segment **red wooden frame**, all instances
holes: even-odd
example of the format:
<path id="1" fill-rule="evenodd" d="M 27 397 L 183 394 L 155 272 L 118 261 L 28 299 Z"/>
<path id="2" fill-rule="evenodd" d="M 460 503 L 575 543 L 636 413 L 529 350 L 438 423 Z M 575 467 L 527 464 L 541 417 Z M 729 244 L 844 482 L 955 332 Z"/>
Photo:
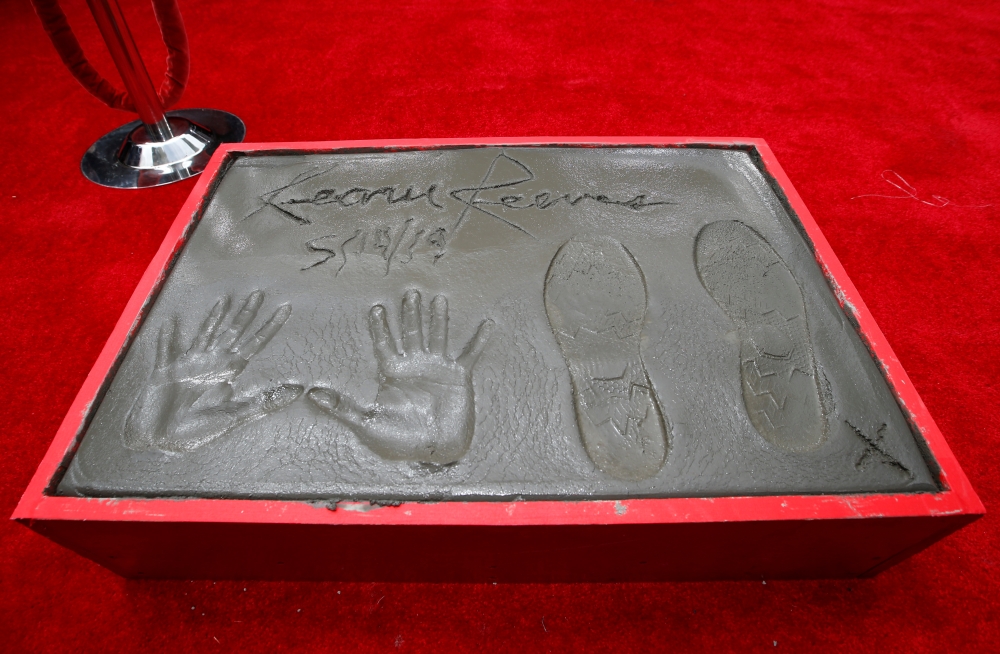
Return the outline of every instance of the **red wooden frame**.
<path id="1" fill-rule="evenodd" d="M 123 575 L 167 577 L 443 580 L 602 580 L 854 576 L 874 574 L 981 516 L 985 510 L 915 389 L 809 212 L 763 140 L 736 138 L 536 138 L 400 140 L 235 144 L 221 146 L 198 181 L 138 285 L 11 518 Z M 229 160 L 243 153 L 305 153 L 493 146 L 698 147 L 741 149 L 753 155 L 808 234 L 818 262 L 846 313 L 852 318 L 929 455 L 942 490 L 932 493 L 637 499 L 614 501 L 412 502 L 396 507 L 371 507 L 367 503 L 341 502 L 336 510 L 302 501 L 190 499 L 102 499 L 54 496 L 51 492 L 82 436 L 90 414 L 204 208 Z"/>

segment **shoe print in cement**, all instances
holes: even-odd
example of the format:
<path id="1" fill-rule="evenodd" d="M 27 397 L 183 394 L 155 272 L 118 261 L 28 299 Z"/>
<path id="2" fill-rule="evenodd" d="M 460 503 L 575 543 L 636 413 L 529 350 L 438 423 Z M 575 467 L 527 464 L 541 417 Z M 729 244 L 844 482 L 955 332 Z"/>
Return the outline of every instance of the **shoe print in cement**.
<path id="1" fill-rule="evenodd" d="M 667 428 L 641 357 L 641 331 L 646 317 L 647 299 L 646 284 L 638 264 L 621 242 L 608 238 L 571 239 L 558 250 L 549 268 L 544 289 L 546 313 L 570 372 L 577 421 L 584 447 L 592 460 L 605 473 L 620 479 L 639 480 L 655 475 L 665 462 L 668 446 Z"/>
<path id="2" fill-rule="evenodd" d="M 705 226 L 698 235 L 695 248 L 695 260 L 698 274 L 705 288 L 736 326 L 740 342 L 740 368 L 744 403 L 752 424 L 764 439 L 782 449 L 795 452 L 811 451 L 820 446 L 826 435 L 826 425 L 802 292 L 788 268 L 767 242 L 753 229 L 738 221 L 718 221 Z"/>

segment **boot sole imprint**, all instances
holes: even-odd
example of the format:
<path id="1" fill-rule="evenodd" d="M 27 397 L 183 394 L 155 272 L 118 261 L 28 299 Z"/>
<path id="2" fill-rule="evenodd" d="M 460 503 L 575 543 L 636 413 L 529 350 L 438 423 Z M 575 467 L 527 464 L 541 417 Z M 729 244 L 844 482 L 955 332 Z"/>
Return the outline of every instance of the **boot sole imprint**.
<path id="1" fill-rule="evenodd" d="M 740 341 L 740 368 L 743 400 L 752 424 L 765 440 L 785 450 L 795 452 L 811 451 L 820 446 L 826 435 L 826 424 L 801 288 L 777 253 L 756 231 L 739 221 L 718 221 L 705 226 L 698 234 L 695 245 L 695 263 L 700 280 L 710 295 L 736 325 Z"/>
<path id="2" fill-rule="evenodd" d="M 592 461 L 605 473 L 622 480 L 639 480 L 655 475 L 662 467 L 669 449 L 667 424 L 641 358 L 641 334 L 647 307 L 647 292 L 644 278 L 636 261 L 620 242 L 609 238 L 574 239 L 565 243 L 554 256 L 546 276 L 544 298 L 547 316 L 570 373 L 576 417 L 583 444 Z"/>

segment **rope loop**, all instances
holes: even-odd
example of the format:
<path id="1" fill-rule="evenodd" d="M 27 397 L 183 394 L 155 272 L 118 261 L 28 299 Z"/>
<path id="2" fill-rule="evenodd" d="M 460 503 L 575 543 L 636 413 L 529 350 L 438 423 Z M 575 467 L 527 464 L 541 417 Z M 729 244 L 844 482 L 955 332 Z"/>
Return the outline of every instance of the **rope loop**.
<path id="1" fill-rule="evenodd" d="M 55 47 L 63 63 L 86 90 L 112 108 L 135 112 L 135 107 L 127 92 L 119 89 L 106 79 L 90 64 L 71 28 L 58 0 L 31 0 L 47 34 Z M 181 98 L 187 83 L 190 67 L 188 39 L 181 14 L 176 0 L 152 0 L 153 9 L 163 41 L 168 51 L 166 71 L 158 92 L 160 102 L 164 109 L 171 107 Z"/>

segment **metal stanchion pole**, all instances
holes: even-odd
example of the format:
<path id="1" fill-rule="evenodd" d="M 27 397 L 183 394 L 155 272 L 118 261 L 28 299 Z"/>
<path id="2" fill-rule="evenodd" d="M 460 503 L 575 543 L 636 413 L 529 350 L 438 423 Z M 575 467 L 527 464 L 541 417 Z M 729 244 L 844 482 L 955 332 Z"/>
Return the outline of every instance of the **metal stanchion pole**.
<path id="1" fill-rule="evenodd" d="M 157 94 L 116 0 L 86 0 L 89 6 L 101 33 L 108 47 L 115 65 L 121 75 L 125 87 L 150 138 L 155 141 L 167 141 L 173 136 Z"/>
<path id="2" fill-rule="evenodd" d="M 214 151 L 223 142 L 241 142 L 245 135 L 245 127 L 239 118 L 226 112 L 209 109 L 193 109 L 165 112 L 116 0 L 87 0 L 105 42 L 140 118 L 105 135 L 88 150 L 81 163 L 81 170 L 88 179 L 104 186 L 119 188 L 139 188 L 164 185 L 196 175 L 202 171 Z"/>

